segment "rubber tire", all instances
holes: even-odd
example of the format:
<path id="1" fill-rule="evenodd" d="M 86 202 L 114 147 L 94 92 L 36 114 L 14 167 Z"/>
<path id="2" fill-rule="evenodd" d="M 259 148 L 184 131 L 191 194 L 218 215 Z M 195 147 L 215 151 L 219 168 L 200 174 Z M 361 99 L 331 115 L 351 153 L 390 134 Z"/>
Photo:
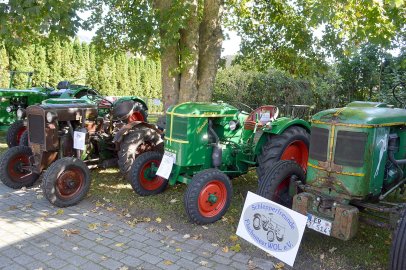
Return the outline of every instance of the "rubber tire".
<path id="1" fill-rule="evenodd" d="M 258 156 L 257 160 L 259 164 L 257 168 L 258 181 L 261 182 L 264 177 L 277 161 L 279 161 L 287 146 L 291 144 L 293 141 L 300 140 L 304 142 L 309 150 L 310 139 L 310 135 L 304 128 L 297 126 L 293 126 L 286 129 L 282 134 L 278 135 L 272 135 L 268 136 L 266 141 L 261 150 L 261 152 Z"/>
<path id="2" fill-rule="evenodd" d="M 44 195 L 50 203 L 58 207 L 67 207 L 75 205 L 85 198 L 90 188 L 91 182 L 90 171 L 86 165 L 82 160 L 72 157 L 66 157 L 56 161 L 49 166 L 45 173 L 43 177 L 42 188 Z M 74 197 L 67 200 L 59 197 L 56 191 L 55 185 L 57 180 L 61 173 L 65 171 L 68 167 L 77 167 L 83 171 L 85 177 L 85 181 L 82 190 Z"/>
<path id="3" fill-rule="evenodd" d="M 202 225 L 212 223 L 220 219 L 225 213 L 229 207 L 231 202 L 232 192 L 232 185 L 230 180 L 228 176 L 217 169 L 207 169 L 200 172 L 193 176 L 192 180 L 189 184 L 184 195 L 184 206 L 187 214 L 190 220 L 194 223 Z M 223 182 L 225 185 L 227 193 L 226 203 L 222 210 L 215 216 L 211 217 L 205 217 L 200 214 L 199 209 L 198 203 L 199 195 L 203 187 L 209 182 L 213 180 L 217 180 Z"/>
<path id="4" fill-rule="evenodd" d="M 124 137 L 122 143 L 121 141 L 120 149 L 118 153 L 118 162 L 119 168 L 121 173 L 128 178 L 131 167 L 135 160 L 141 153 L 136 149 L 144 143 L 149 142 L 152 144 L 153 148 L 152 150 L 158 150 L 163 152 L 163 141 L 158 133 L 154 130 L 148 127 L 142 126 L 138 126 L 133 129 Z"/>
<path id="5" fill-rule="evenodd" d="M 22 128 L 25 128 L 26 130 L 26 127 L 23 120 L 18 120 L 11 124 L 7 132 L 6 137 L 6 142 L 9 148 L 20 145 L 19 144 L 19 142 L 17 139 L 17 135 Z"/>
<path id="6" fill-rule="evenodd" d="M 150 151 L 152 152 L 147 152 L 143 153 L 136 158 L 132 166 L 130 174 L 130 179 L 129 179 L 132 187 L 135 192 L 141 196 L 146 196 L 155 195 L 163 192 L 166 188 L 168 184 L 168 179 L 163 179 L 165 180 L 160 187 L 154 190 L 148 190 L 144 188 L 141 184 L 139 180 L 139 175 L 140 171 L 145 163 L 145 162 L 156 159 L 161 160 L 162 160 L 162 153 L 161 153 L 154 151 Z"/>
<path id="7" fill-rule="evenodd" d="M 15 155 L 20 154 L 22 153 L 28 155 L 26 156 L 31 156 L 32 152 L 30 148 L 26 146 L 14 146 L 16 147 L 9 148 L 0 158 L 0 178 L 3 183 L 7 186 L 14 189 L 20 189 L 23 187 L 29 187 L 33 186 L 36 181 L 38 180 L 39 176 L 40 175 L 32 173 L 32 177 L 28 178 L 26 181 L 22 182 L 16 182 L 11 179 L 9 175 L 9 173 L 7 169 L 10 161 Z"/>
<path id="8" fill-rule="evenodd" d="M 406 269 L 406 209 L 404 209 L 398 224 L 397 228 L 394 233 L 392 239 L 393 239 L 390 254 L 390 265 L 389 269 L 394 270 L 402 270 Z"/>
<path id="9" fill-rule="evenodd" d="M 285 206 L 285 207 L 292 208 L 292 199 L 288 202 L 286 197 L 284 201 L 277 201 L 273 200 L 273 196 L 276 190 L 283 180 L 292 175 L 296 175 L 300 181 L 305 182 L 305 174 L 303 170 L 296 162 L 288 160 L 282 160 L 275 163 L 273 167 L 267 174 L 264 178 L 263 181 L 259 182 L 258 195 L 274 201 Z"/>
<path id="10" fill-rule="evenodd" d="M 29 134 L 27 129 L 22 135 L 20 139 L 19 145 L 22 146 L 29 146 Z"/>

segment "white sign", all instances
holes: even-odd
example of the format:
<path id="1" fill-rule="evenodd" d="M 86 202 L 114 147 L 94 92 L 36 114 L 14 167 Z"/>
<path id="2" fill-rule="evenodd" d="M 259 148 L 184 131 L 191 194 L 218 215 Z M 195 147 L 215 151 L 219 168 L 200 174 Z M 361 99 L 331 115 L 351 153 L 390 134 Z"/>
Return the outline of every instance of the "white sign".
<path id="1" fill-rule="evenodd" d="M 153 104 L 156 106 L 162 105 L 161 104 L 161 100 L 159 99 L 154 98 L 153 100 Z"/>
<path id="2" fill-rule="evenodd" d="M 86 133 L 78 131 L 74 131 L 74 149 L 83 150 L 85 150 L 85 145 Z"/>
<path id="3" fill-rule="evenodd" d="M 176 161 L 176 154 L 174 153 L 169 152 L 165 151 L 162 160 L 158 169 L 156 173 L 156 175 L 160 176 L 166 179 L 168 179 L 172 170 L 173 165 Z"/>
<path id="4" fill-rule="evenodd" d="M 307 217 L 283 206 L 262 197 L 251 192 L 248 192 L 237 230 L 236 234 L 282 261 L 293 267 L 294 262 L 298 251 L 307 221 Z"/>

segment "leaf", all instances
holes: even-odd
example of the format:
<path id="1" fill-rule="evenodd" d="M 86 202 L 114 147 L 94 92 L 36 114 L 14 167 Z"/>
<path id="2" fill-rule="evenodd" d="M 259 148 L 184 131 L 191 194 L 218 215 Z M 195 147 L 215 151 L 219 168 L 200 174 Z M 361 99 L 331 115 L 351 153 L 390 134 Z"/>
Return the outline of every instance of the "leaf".
<path id="1" fill-rule="evenodd" d="M 189 239 L 190 237 L 190 235 L 188 234 L 186 234 L 182 237 L 185 239 Z"/>
<path id="2" fill-rule="evenodd" d="M 214 243 L 210 244 L 214 247 L 218 247 L 220 245 L 216 243 Z"/>
<path id="3" fill-rule="evenodd" d="M 180 248 L 176 248 L 175 251 L 177 252 L 181 252 L 183 250 Z"/>
<path id="4" fill-rule="evenodd" d="M 106 256 L 101 256 L 100 259 L 104 261 L 108 259 Z"/>
<path id="5" fill-rule="evenodd" d="M 170 231 L 174 231 L 174 229 L 170 226 L 172 225 L 167 225 L 166 228 Z"/>
<path id="6" fill-rule="evenodd" d="M 151 220 L 151 218 L 147 217 L 143 218 L 143 221 L 146 222 L 150 222 Z"/>
<path id="7" fill-rule="evenodd" d="M 99 201 L 96 201 L 95 205 L 97 206 L 95 207 L 102 207 L 105 205 Z"/>
<path id="8" fill-rule="evenodd" d="M 99 237 L 94 240 L 97 242 L 99 242 L 105 240 L 103 238 Z"/>
<path id="9" fill-rule="evenodd" d="M 65 235 L 65 236 L 69 236 L 73 234 L 80 234 L 80 230 L 76 229 L 62 229 L 62 230 Z"/>
<path id="10" fill-rule="evenodd" d="M 92 230 L 96 230 L 98 227 L 99 226 L 95 223 L 91 223 L 89 224 L 88 225 L 88 229 L 94 231 Z"/>
<path id="11" fill-rule="evenodd" d="M 154 220 L 158 223 L 161 223 L 162 221 L 163 220 L 159 217 L 158 217 Z"/>
<path id="12" fill-rule="evenodd" d="M 106 208 L 108 212 L 109 210 L 110 212 L 115 210 L 117 208 L 113 207 L 108 207 Z"/>
<path id="13" fill-rule="evenodd" d="M 61 215 L 64 214 L 64 209 L 58 209 L 55 214 L 57 215 Z"/>
<path id="14" fill-rule="evenodd" d="M 335 247 L 331 247 L 333 248 L 329 249 L 329 252 L 332 253 L 338 249 Z"/>
<path id="15" fill-rule="evenodd" d="M 116 243 L 115 245 L 116 247 L 120 247 L 124 246 L 124 243 Z"/>
<path id="16" fill-rule="evenodd" d="M 233 242 L 239 241 L 237 240 L 239 239 L 237 235 L 232 235 L 228 238 Z"/>
<path id="17" fill-rule="evenodd" d="M 75 247 L 72 248 L 73 251 L 77 251 L 79 248 L 75 246 Z"/>
<path id="18" fill-rule="evenodd" d="M 122 266 L 117 269 L 119 270 L 128 270 L 130 269 L 126 266 Z"/>
<path id="19" fill-rule="evenodd" d="M 195 235 L 191 238 L 193 239 L 196 240 L 201 240 L 202 238 L 202 234 L 198 234 L 200 235 Z"/>
<path id="20" fill-rule="evenodd" d="M 172 204 L 178 202 L 178 200 L 177 199 L 174 199 L 170 200 L 170 204 L 171 202 Z"/>
<path id="21" fill-rule="evenodd" d="M 231 250 L 235 252 L 240 252 L 241 251 L 241 247 L 240 244 L 236 244 L 236 245 L 230 247 Z"/>
<path id="22" fill-rule="evenodd" d="M 164 265 L 173 265 L 173 262 L 169 260 L 165 260 L 164 263 Z"/>
<path id="23" fill-rule="evenodd" d="M 202 226 L 203 229 L 208 230 L 208 227 L 206 226 Z"/>
<path id="24" fill-rule="evenodd" d="M 283 264 L 285 263 L 279 262 L 276 264 L 275 263 L 275 268 L 278 269 L 283 269 L 285 265 Z"/>
<path id="25" fill-rule="evenodd" d="M 228 246 L 226 246 L 222 248 L 222 252 L 227 253 L 229 252 L 229 250 Z"/>
<path id="26" fill-rule="evenodd" d="M 207 266 L 208 264 L 208 262 L 207 261 L 203 261 L 203 260 L 198 263 L 203 266 Z"/>

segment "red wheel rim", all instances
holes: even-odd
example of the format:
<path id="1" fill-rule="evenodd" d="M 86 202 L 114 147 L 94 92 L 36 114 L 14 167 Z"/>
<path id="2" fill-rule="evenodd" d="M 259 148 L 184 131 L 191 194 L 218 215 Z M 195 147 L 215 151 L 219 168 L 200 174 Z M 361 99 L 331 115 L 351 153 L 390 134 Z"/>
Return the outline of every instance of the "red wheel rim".
<path id="1" fill-rule="evenodd" d="M 288 194 L 289 192 L 290 177 L 288 177 L 281 181 L 281 182 L 277 187 L 272 197 L 272 201 L 279 202 L 280 202 L 283 195 L 281 194 Z"/>
<path id="2" fill-rule="evenodd" d="M 23 127 L 19 129 L 16 135 L 17 144 L 19 144 L 22 136 L 24 132 L 25 132 L 27 128 L 25 127 Z"/>
<path id="3" fill-rule="evenodd" d="M 56 189 L 59 196 L 65 199 L 68 199 L 73 197 L 80 192 L 80 191 L 84 185 L 85 180 L 85 176 L 83 172 L 78 168 L 70 168 L 61 173 L 57 179 L 56 184 Z"/>
<path id="4" fill-rule="evenodd" d="M 10 177 L 13 181 L 17 182 L 21 182 L 23 177 L 32 173 L 25 170 L 23 170 L 22 166 L 28 166 L 29 164 L 29 156 L 24 154 L 18 154 L 13 157 L 9 162 L 7 166 L 7 170 Z"/>
<path id="5" fill-rule="evenodd" d="M 209 218 L 213 217 L 217 215 L 222 211 L 226 204 L 227 200 L 227 191 L 226 187 L 224 183 L 218 180 L 213 180 L 205 185 L 202 189 L 199 195 L 198 202 L 198 206 L 200 214 L 205 217 Z M 215 202 L 213 199 L 215 196 Z"/>
<path id="6" fill-rule="evenodd" d="M 128 122 L 130 123 L 136 121 L 145 121 L 143 114 L 139 111 L 134 111 L 132 115 L 128 118 Z"/>
<path id="7" fill-rule="evenodd" d="M 305 172 L 306 171 L 308 158 L 308 149 L 306 145 L 303 141 L 299 140 L 296 140 L 289 144 L 284 151 L 281 157 L 281 160 L 292 160 L 299 164 L 302 168 Z"/>
<path id="8" fill-rule="evenodd" d="M 161 187 L 165 180 L 161 177 L 156 175 L 156 170 L 154 170 L 154 166 L 157 170 L 160 164 L 160 160 L 150 160 L 144 164 L 140 172 L 139 176 L 139 180 L 142 187 L 146 190 L 153 191 Z"/>

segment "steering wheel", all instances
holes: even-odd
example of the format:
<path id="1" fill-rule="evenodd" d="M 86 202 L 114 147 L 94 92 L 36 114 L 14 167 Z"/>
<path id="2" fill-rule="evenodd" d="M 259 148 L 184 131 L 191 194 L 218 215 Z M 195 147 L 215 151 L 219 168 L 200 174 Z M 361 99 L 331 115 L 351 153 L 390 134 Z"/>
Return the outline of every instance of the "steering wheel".
<path id="1" fill-rule="evenodd" d="M 400 99 L 397 95 L 396 93 L 398 88 L 405 90 L 406 86 L 406 83 L 404 82 L 400 82 L 396 84 L 392 89 L 392 94 L 394 98 L 400 105 L 400 107 L 405 107 L 405 102 L 400 100 Z"/>

